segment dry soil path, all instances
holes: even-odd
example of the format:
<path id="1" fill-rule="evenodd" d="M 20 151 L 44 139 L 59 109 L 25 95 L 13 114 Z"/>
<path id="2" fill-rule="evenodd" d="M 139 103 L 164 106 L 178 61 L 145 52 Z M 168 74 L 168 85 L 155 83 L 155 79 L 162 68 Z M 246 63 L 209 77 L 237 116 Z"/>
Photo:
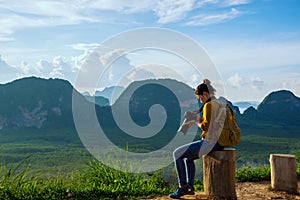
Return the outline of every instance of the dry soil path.
<path id="1" fill-rule="evenodd" d="M 284 192 L 274 191 L 270 190 L 270 182 L 266 181 L 262 181 L 264 182 L 249 182 L 237 183 L 236 186 L 236 191 L 238 199 L 239 200 L 270 200 L 274 199 L 279 200 L 281 199 L 300 200 L 300 182 L 298 182 L 298 194 L 291 194 Z M 204 200 L 208 199 L 204 194 L 203 192 L 196 192 L 196 194 L 194 195 L 187 195 L 182 197 L 181 199 L 187 199 L 185 200 L 191 199 Z M 170 199 L 169 197 L 165 196 L 163 197 L 159 197 L 152 199 L 155 200 L 161 200 Z"/>

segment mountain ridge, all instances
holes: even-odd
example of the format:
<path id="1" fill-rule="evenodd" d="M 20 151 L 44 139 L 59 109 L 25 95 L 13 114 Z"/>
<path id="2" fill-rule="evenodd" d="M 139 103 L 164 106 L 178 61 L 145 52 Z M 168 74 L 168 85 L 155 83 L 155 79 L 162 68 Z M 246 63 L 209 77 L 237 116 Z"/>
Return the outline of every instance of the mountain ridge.
<path id="1" fill-rule="evenodd" d="M 245 110 L 244 115 L 245 119 L 249 116 L 252 120 L 254 116 L 259 121 L 263 120 L 263 123 L 272 123 L 277 125 L 286 126 L 290 125 L 295 126 L 300 125 L 300 98 L 294 95 L 291 91 L 285 90 L 277 90 L 279 91 L 274 91 L 267 95 L 263 100 L 257 107 L 257 109 L 251 107 Z"/>
<path id="2" fill-rule="evenodd" d="M 34 77 L 29 77 L 16 80 L 6 84 L 0 84 L 0 130 L 6 127 L 23 128 L 21 127 L 44 128 L 74 128 L 74 124 L 72 112 L 72 96 L 73 92 L 85 99 L 85 97 L 77 91 L 68 81 L 61 79 L 46 79 Z M 296 126 L 300 124 L 300 98 L 294 95 L 291 91 L 282 90 L 272 92 L 266 96 L 264 100 L 258 105 L 257 109 L 249 107 L 242 115 L 238 108 L 228 100 L 224 98 L 234 109 L 238 115 L 238 119 L 242 127 L 248 127 L 250 123 L 253 126 L 260 124 L 274 124 L 284 126 L 292 125 Z M 150 111 L 146 109 L 139 102 L 144 98 L 143 95 L 159 104 L 160 96 L 154 89 L 154 93 L 150 92 L 146 94 L 140 93 L 141 97 L 131 96 L 129 95 L 140 86 L 146 84 L 152 84 L 157 83 L 165 85 L 165 87 L 179 94 L 177 97 L 180 105 L 184 110 L 193 110 L 198 109 L 198 104 L 193 92 L 192 88 L 185 84 L 171 79 L 160 79 L 156 80 L 135 81 L 131 84 L 121 93 L 120 97 L 116 100 L 115 105 L 125 100 L 132 103 L 136 106 L 141 106 L 138 108 L 130 106 L 135 109 L 134 113 L 138 114 L 140 109 L 147 113 Z M 97 110 L 102 108 L 95 105 Z M 105 116 L 107 113 L 100 113 Z M 103 112 L 107 112 L 102 109 Z"/>

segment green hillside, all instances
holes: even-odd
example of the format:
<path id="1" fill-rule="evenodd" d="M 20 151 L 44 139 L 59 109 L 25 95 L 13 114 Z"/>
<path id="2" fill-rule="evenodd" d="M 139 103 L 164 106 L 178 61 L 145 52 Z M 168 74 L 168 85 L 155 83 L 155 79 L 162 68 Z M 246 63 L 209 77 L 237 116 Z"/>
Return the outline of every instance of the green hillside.
<path id="1" fill-rule="evenodd" d="M 1 163 L 17 162 L 29 155 L 39 169 L 60 169 L 68 171 L 80 167 L 92 158 L 82 144 L 74 125 L 72 109 L 72 94 L 76 94 L 85 104 L 92 104 L 95 108 L 99 122 L 108 138 L 116 145 L 129 151 L 140 152 L 151 151 L 162 147 L 174 137 L 181 122 L 184 111 L 198 109 L 198 104 L 193 93 L 193 89 L 183 83 L 170 79 L 138 81 L 129 85 L 112 106 L 100 106 L 86 100 L 84 96 L 78 93 L 69 82 L 59 79 L 44 79 L 32 77 L 17 80 L 7 84 L 0 85 L 0 137 Z M 249 164 L 260 165 L 268 162 L 269 153 L 297 153 L 300 148 L 300 100 L 291 91 L 275 91 L 265 97 L 256 110 L 252 106 L 240 115 L 238 108 L 234 106 L 242 132 L 242 142 L 236 146 L 238 150 L 238 165 Z M 153 105 L 160 105 L 167 117 L 161 132 L 149 138 L 136 138 L 126 133 L 119 128 L 114 119 L 112 110 L 122 117 L 125 123 L 130 117 L 138 126 L 146 126 L 153 122 L 149 113 Z M 129 111 L 129 115 L 123 110 L 126 106 Z M 195 130 L 187 134 L 195 135 Z M 222 99 L 232 105 L 227 99 Z"/>
<path id="2" fill-rule="evenodd" d="M 17 80 L 7 84 L 0 85 L 0 126 L 2 123 L 2 127 L 11 127 L 18 128 L 29 127 L 40 128 L 45 127 L 53 129 L 69 127 L 73 127 L 72 112 L 72 97 L 73 87 L 69 82 L 59 79 L 47 79 L 49 80 L 34 77 L 30 77 Z"/>

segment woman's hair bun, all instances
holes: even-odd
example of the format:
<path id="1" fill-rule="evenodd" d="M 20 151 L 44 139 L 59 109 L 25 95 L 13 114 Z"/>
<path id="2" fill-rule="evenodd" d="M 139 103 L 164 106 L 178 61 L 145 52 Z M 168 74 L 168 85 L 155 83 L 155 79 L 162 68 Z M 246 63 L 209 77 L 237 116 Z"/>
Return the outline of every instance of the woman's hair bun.
<path id="1" fill-rule="evenodd" d="M 203 82 L 204 84 L 209 85 L 212 83 L 207 79 L 204 79 Z"/>
<path id="2" fill-rule="evenodd" d="M 212 95 L 214 95 L 216 91 L 214 87 L 211 86 L 211 82 L 207 79 L 204 79 L 202 84 L 198 85 L 195 91 L 195 94 L 197 95 L 201 95 L 204 93 L 202 92 L 207 92 Z"/>

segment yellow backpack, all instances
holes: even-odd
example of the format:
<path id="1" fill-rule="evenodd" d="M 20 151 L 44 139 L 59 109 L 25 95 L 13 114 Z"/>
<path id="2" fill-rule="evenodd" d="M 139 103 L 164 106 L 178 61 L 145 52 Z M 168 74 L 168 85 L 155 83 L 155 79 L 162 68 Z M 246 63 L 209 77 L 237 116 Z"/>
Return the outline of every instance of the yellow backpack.
<path id="1" fill-rule="evenodd" d="M 226 142 L 225 146 L 233 146 L 237 145 L 240 141 L 241 137 L 241 131 L 238 125 L 235 112 L 232 109 L 227 103 L 226 106 L 226 116 L 223 128 L 223 130 L 229 130 L 228 138 L 227 139 L 227 144 Z"/>

